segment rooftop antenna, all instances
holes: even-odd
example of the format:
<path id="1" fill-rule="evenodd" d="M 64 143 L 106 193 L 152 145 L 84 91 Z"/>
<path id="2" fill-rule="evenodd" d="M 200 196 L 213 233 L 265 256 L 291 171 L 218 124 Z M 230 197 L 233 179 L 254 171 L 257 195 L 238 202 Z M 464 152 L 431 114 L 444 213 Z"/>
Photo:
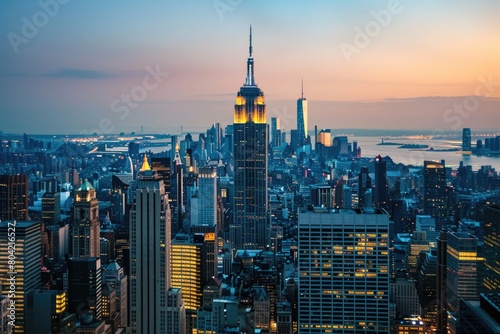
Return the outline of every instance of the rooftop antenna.
<path id="1" fill-rule="evenodd" d="M 253 50 L 252 43 L 252 27 L 250 24 L 250 28 L 249 43 L 249 56 L 251 59 Z"/>

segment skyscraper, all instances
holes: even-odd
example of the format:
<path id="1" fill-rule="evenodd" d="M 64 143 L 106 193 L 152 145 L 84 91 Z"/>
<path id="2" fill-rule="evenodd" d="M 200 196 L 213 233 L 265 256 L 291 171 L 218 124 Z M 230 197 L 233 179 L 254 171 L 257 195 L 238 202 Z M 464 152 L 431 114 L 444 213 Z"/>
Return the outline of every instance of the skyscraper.
<path id="1" fill-rule="evenodd" d="M 180 156 L 180 146 L 178 142 L 175 147 L 175 153 L 173 163 L 173 172 L 171 175 L 170 189 L 171 205 L 171 226 L 172 224 L 171 231 L 174 235 L 183 228 L 183 221 L 184 199 L 184 187 L 183 182 L 184 178 L 183 173 L 183 167 L 182 162 Z"/>
<path id="2" fill-rule="evenodd" d="M 447 316 L 446 293 L 447 259 L 447 232 L 444 230 L 442 230 L 437 240 L 437 263 L 436 286 L 437 308 L 437 316 L 436 321 L 437 333 L 443 334 L 447 334 Z"/>
<path id="3" fill-rule="evenodd" d="M 234 216 L 231 235 L 233 245 L 239 248 L 250 249 L 263 248 L 270 243 L 269 226 L 267 214 L 268 208 L 267 194 L 268 144 L 268 128 L 266 122 L 266 115 L 264 95 L 261 89 L 257 87 L 254 77 L 254 61 L 252 55 L 252 35 L 250 27 L 250 36 L 249 57 L 247 61 L 247 74 L 246 81 L 237 95 L 234 113 L 234 148 L 233 152 L 234 160 Z"/>
<path id="4" fill-rule="evenodd" d="M 28 292 L 40 287 L 41 234 L 40 223 L 32 221 L 2 221 L 0 224 L 0 278 L 2 291 L 1 295 L 8 295 L 12 290 L 16 296 L 10 300 L 15 302 L 15 327 L 12 328 L 12 333 L 25 333 L 25 297 Z M 13 260 L 11 255 L 13 245 L 15 250 L 15 259 Z M 14 234 L 14 240 L 11 238 Z M 13 265 L 11 261 L 15 261 Z M 14 233 L 12 233 L 14 227 Z"/>
<path id="5" fill-rule="evenodd" d="M 491 292 L 500 290 L 500 211 L 500 206 L 488 205 L 485 211 L 484 234 L 484 254 L 485 266 L 484 279 L 483 283 L 485 290 Z"/>
<path id="6" fill-rule="evenodd" d="M 81 258 L 75 257 L 68 260 L 68 301 L 69 311 L 79 316 L 91 311 L 95 319 L 101 319 L 102 303 L 102 272 L 100 259 L 95 257 L 89 257 Z"/>
<path id="7" fill-rule="evenodd" d="M 28 180 L 26 175 L 0 175 L 0 220 L 28 220 Z"/>
<path id="8" fill-rule="evenodd" d="M 374 205 L 375 207 L 387 209 L 388 207 L 388 195 L 387 172 L 387 162 L 383 160 L 379 154 L 375 159 L 375 165 L 374 196 Z"/>
<path id="9" fill-rule="evenodd" d="M 436 219 L 436 230 L 440 231 L 445 219 L 446 184 L 446 172 L 444 162 L 442 163 L 431 161 L 424 161 L 424 213 L 430 215 Z"/>
<path id="10" fill-rule="evenodd" d="M 364 202 L 364 198 L 365 194 L 368 189 L 371 189 L 371 179 L 369 175 L 369 171 L 367 167 L 361 167 L 360 172 L 358 176 L 358 208 L 363 208 L 365 204 Z"/>
<path id="11" fill-rule="evenodd" d="M 78 189 L 76 193 L 75 202 L 73 208 L 73 220 L 71 225 L 72 247 L 72 257 L 100 257 L 100 228 L 98 202 L 95 189 L 94 189 L 87 179 Z"/>
<path id="12" fill-rule="evenodd" d="M 483 260 L 478 240 L 475 236 L 464 232 L 449 232 L 447 238 L 447 268 L 446 285 L 447 289 L 446 296 L 448 312 L 459 312 L 460 299 L 475 300 L 479 300 L 479 295 L 482 284 L 481 268 Z"/>
<path id="13" fill-rule="evenodd" d="M 198 194 L 198 220 L 197 224 L 204 225 L 216 225 L 217 221 L 217 179 L 216 168 L 212 166 L 200 168 L 198 174 L 199 189 Z"/>
<path id="14" fill-rule="evenodd" d="M 271 136 L 272 134 L 271 146 L 280 146 L 281 144 L 281 135 L 280 118 L 275 117 L 271 117 Z"/>
<path id="15" fill-rule="evenodd" d="M 307 143 L 308 135 L 308 106 L 306 98 L 304 98 L 303 89 L 303 80 L 301 83 L 301 97 L 297 101 L 297 120 L 298 142 L 300 148 Z"/>
<path id="16" fill-rule="evenodd" d="M 135 204 L 130 213 L 130 281 L 131 293 L 130 324 L 134 333 L 144 334 L 149 333 L 166 333 L 166 309 L 167 290 L 170 285 L 170 268 L 169 264 L 170 252 L 170 210 L 162 179 L 151 170 L 146 155 L 139 175 L 135 197 Z"/>
<path id="17" fill-rule="evenodd" d="M 466 152 L 470 152 L 471 150 L 471 129 L 469 128 L 463 128 L 462 145 L 462 151 Z"/>
<path id="18" fill-rule="evenodd" d="M 298 333 L 323 333 L 327 332 L 354 333 L 362 332 L 379 333 L 389 333 L 389 303 L 390 282 L 389 277 L 389 216 L 382 210 L 374 210 L 370 213 L 361 210 L 316 208 L 312 211 L 299 213 L 298 224 L 298 270 L 300 276 L 298 290 Z"/>

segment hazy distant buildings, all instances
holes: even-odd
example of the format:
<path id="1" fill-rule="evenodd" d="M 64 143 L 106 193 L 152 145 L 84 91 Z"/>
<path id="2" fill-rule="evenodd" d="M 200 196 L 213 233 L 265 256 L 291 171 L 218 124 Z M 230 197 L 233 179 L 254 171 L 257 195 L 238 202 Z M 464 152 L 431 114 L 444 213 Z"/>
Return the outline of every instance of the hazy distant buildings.
<path id="1" fill-rule="evenodd" d="M 254 77 L 254 61 L 252 55 L 251 30 L 250 37 L 249 57 L 247 61 L 247 74 L 246 81 L 237 94 L 234 112 L 234 148 L 233 152 L 234 160 L 234 218 L 230 233 L 230 240 L 238 249 L 264 249 L 270 243 L 269 224 L 267 215 L 268 209 L 267 192 L 268 184 L 267 177 L 268 163 L 267 159 L 268 153 L 268 127 L 266 123 L 266 114 L 264 94 L 256 85 Z"/>
<path id="2" fill-rule="evenodd" d="M 9 220 L 28 220 L 28 180 L 27 175 L 0 175 L 0 221 Z"/>
<path id="3" fill-rule="evenodd" d="M 130 306 L 130 324 L 133 332 L 142 334 L 151 333 L 166 333 L 166 309 L 167 290 L 170 285 L 170 268 L 169 264 L 170 252 L 170 210 L 162 178 L 158 175 L 154 174 L 150 167 L 146 155 L 144 159 L 137 184 L 134 207 L 130 212 Z"/>
<path id="4" fill-rule="evenodd" d="M 298 333 L 319 333 L 330 332 L 355 333 L 359 332 L 388 333 L 390 328 L 389 295 L 390 291 L 389 276 L 389 249 L 388 245 L 389 223 L 389 216 L 380 210 L 365 214 L 360 210 L 332 210 L 318 209 L 299 214 L 298 227 L 298 268 L 299 276 L 298 307 L 299 311 L 298 326 Z"/>

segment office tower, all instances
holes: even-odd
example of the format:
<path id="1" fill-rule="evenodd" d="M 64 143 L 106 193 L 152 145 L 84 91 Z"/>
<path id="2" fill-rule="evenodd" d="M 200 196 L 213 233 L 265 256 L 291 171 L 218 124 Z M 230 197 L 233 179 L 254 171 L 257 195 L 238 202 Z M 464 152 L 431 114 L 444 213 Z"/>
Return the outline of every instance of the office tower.
<path id="1" fill-rule="evenodd" d="M 174 235 L 183 229 L 184 196 L 184 187 L 183 183 L 184 178 L 183 173 L 183 167 L 182 162 L 180 156 L 180 147 L 178 142 L 175 147 L 175 153 L 173 161 L 173 172 L 171 176 L 170 189 L 169 195 L 170 199 L 171 211 L 171 231 Z"/>
<path id="2" fill-rule="evenodd" d="M 360 172 L 358 178 L 358 208 L 363 208 L 365 204 L 364 201 L 365 194 L 368 189 L 371 189 L 371 179 L 369 175 L 369 172 L 367 167 L 361 167 Z"/>
<path id="3" fill-rule="evenodd" d="M 185 305 L 183 301 L 182 294 L 182 290 L 177 288 L 169 288 L 167 292 L 167 329 L 166 333 L 175 334 L 186 334 L 186 314 Z"/>
<path id="4" fill-rule="evenodd" d="M 417 265 L 417 262 L 419 258 L 419 254 L 422 252 L 428 252 L 430 249 L 430 245 L 426 235 L 426 231 L 415 231 L 412 237 L 409 241 L 408 246 L 406 250 L 405 263 L 406 261 L 406 268 L 410 277 L 416 281 L 418 274 L 419 269 Z"/>
<path id="5" fill-rule="evenodd" d="M 276 314 L 277 312 L 276 323 L 277 327 L 276 334 L 292 334 L 293 332 L 292 309 L 292 305 L 288 302 L 278 302 L 276 306 Z"/>
<path id="6" fill-rule="evenodd" d="M 396 278 L 396 280 L 391 283 L 391 302 L 396 303 L 396 316 L 399 318 L 408 315 L 416 315 L 420 314 L 420 306 L 418 297 L 418 293 L 416 288 L 415 283 L 412 279 L 402 278 Z"/>
<path id="7" fill-rule="evenodd" d="M 71 333 L 75 329 L 76 318 L 74 314 L 67 313 L 67 306 L 68 302 L 66 292 L 54 290 L 44 290 L 41 289 L 28 292 L 26 299 L 26 328 L 25 333 L 29 334 L 48 333 Z"/>
<path id="8" fill-rule="evenodd" d="M 78 317 L 87 313 L 91 313 L 95 319 L 100 319 L 102 310 L 102 272 L 100 259 L 95 257 L 73 257 L 68 260 L 68 308 L 70 313 L 75 313 Z"/>
<path id="9" fill-rule="evenodd" d="M 272 134 L 271 146 L 280 146 L 281 144 L 281 134 L 280 119 L 276 117 L 272 117 L 271 120 L 271 136 Z"/>
<path id="10" fill-rule="evenodd" d="M 334 159 L 339 157 L 339 155 L 344 155 L 344 156 L 349 154 L 349 145 L 347 136 L 337 136 L 335 137 L 334 137 L 332 145 Z"/>
<path id="11" fill-rule="evenodd" d="M 9 220 L 28 220 L 28 182 L 27 175 L 0 175 L 0 221 Z"/>
<path id="12" fill-rule="evenodd" d="M 470 152 L 471 150 L 471 129 L 469 128 L 463 128 L 462 143 L 462 151 L 466 152 Z"/>
<path id="13" fill-rule="evenodd" d="M 311 204 L 316 207 L 322 207 L 331 208 L 333 205 L 333 188 L 329 185 L 311 185 L 310 192 Z"/>
<path id="14" fill-rule="evenodd" d="M 153 157 L 151 160 L 152 164 L 151 163 L 151 168 L 156 174 L 160 176 L 163 181 L 164 186 L 165 190 L 165 193 L 170 193 L 170 188 L 171 166 L 171 162 L 170 158 Z"/>
<path id="15" fill-rule="evenodd" d="M 57 261 L 63 262 L 68 254 L 69 256 L 70 244 L 70 231 L 69 226 L 70 225 L 66 224 L 62 226 L 56 225 L 50 225 L 45 228 L 47 233 L 48 241 L 50 246 L 49 251 L 49 257 Z"/>
<path id="16" fill-rule="evenodd" d="M 136 142 L 129 142 L 128 147 L 128 153 L 130 156 L 139 155 L 140 148 L 140 144 Z"/>
<path id="17" fill-rule="evenodd" d="M 367 332 L 374 333 L 388 333 L 390 316 L 389 303 L 390 284 L 389 277 L 389 250 L 388 246 L 389 218 L 385 211 L 376 209 L 371 214 L 360 210 L 344 209 L 340 210 L 317 209 L 298 214 L 298 269 L 300 277 L 298 284 L 298 333 L 323 333 L 329 331 L 347 333 Z"/>
<path id="18" fill-rule="evenodd" d="M 447 238 L 447 270 L 446 283 L 447 291 L 446 296 L 448 312 L 456 313 L 459 312 L 459 306 L 461 298 L 468 300 L 479 300 L 480 287 L 482 286 L 482 273 L 481 269 L 483 260 L 480 246 L 476 237 L 464 232 L 449 232 Z"/>
<path id="19" fill-rule="evenodd" d="M 60 192 L 46 192 L 42 197 L 42 221 L 45 226 L 58 224 L 60 220 L 60 213 L 61 209 L 60 204 Z"/>
<path id="20" fill-rule="evenodd" d="M 101 316 L 104 321 L 105 319 L 106 324 L 110 325 L 111 329 L 111 333 L 115 333 L 118 328 L 120 320 L 120 316 L 116 308 L 116 292 L 114 287 L 106 283 L 102 283 L 102 293 L 101 312 Z"/>
<path id="21" fill-rule="evenodd" d="M 249 57 L 247 61 L 247 74 L 246 81 L 237 95 L 234 113 L 234 147 L 233 151 L 234 161 L 234 216 L 231 236 L 233 245 L 239 249 L 264 249 L 270 242 L 268 217 L 267 184 L 268 128 L 266 122 L 265 100 L 264 95 L 260 88 L 256 85 L 254 77 L 254 60 L 252 56 L 252 34 L 250 28 L 250 36 Z"/>
<path id="22" fill-rule="evenodd" d="M 40 223 L 32 221 L 2 221 L 0 224 L 0 279 L 2 292 L 1 295 L 9 295 L 11 290 L 15 292 L 15 297 L 10 299 L 15 302 L 15 327 L 11 329 L 13 333 L 24 333 L 25 329 L 25 297 L 28 292 L 39 288 L 41 284 L 40 275 L 41 243 L 41 236 Z M 15 259 L 12 260 L 12 247 L 15 246 Z M 12 228 L 16 228 L 14 234 Z M 15 289 L 10 288 L 14 285 Z"/>
<path id="23" fill-rule="evenodd" d="M 304 98 L 303 89 L 303 80 L 301 83 L 301 97 L 297 101 L 297 123 L 298 141 L 299 147 L 306 145 L 308 141 L 308 106 L 306 98 Z"/>
<path id="24" fill-rule="evenodd" d="M 379 154 L 375 159 L 375 164 L 374 187 L 374 205 L 375 207 L 387 209 L 388 207 L 388 195 L 387 172 L 387 162 L 383 160 Z"/>
<path id="25" fill-rule="evenodd" d="M 130 326 L 133 332 L 140 334 L 153 333 L 166 333 L 166 298 L 167 290 L 170 285 L 170 243 L 171 239 L 170 232 L 170 210 L 162 179 L 151 170 L 146 156 L 145 156 L 140 170 L 136 188 L 134 209 L 130 211 L 130 285 L 131 289 Z"/>
<path id="26" fill-rule="evenodd" d="M 500 290 L 500 214 L 500 205 L 489 205 L 485 207 L 484 218 L 484 257 L 485 267 L 483 284 L 485 291 L 491 292 Z"/>
<path id="27" fill-rule="evenodd" d="M 330 129 L 321 129 L 318 135 L 318 143 L 324 146 L 328 147 L 332 146 L 331 131 Z"/>
<path id="28" fill-rule="evenodd" d="M 437 243 L 437 271 L 436 278 L 437 316 L 436 325 L 437 329 L 437 333 L 442 334 L 447 334 L 447 312 L 446 297 L 447 293 L 446 289 L 447 279 L 446 280 L 447 272 L 447 234 L 446 230 L 442 230 L 438 238 Z"/>
<path id="29" fill-rule="evenodd" d="M 128 319 L 128 296 L 127 275 L 124 274 L 124 270 L 119 265 L 116 261 L 112 260 L 103 273 L 103 282 L 111 286 L 115 289 L 116 297 L 116 311 L 120 313 L 120 317 L 118 323 L 118 327 L 127 327 Z"/>
<path id="30" fill-rule="evenodd" d="M 253 309 L 255 313 L 255 327 L 261 329 L 265 330 L 269 330 L 270 322 L 270 301 L 269 297 L 265 288 L 258 286 L 252 286 L 252 293 Z"/>
<path id="31" fill-rule="evenodd" d="M 218 299 L 221 297 L 222 291 L 221 283 L 219 281 L 216 277 L 213 277 L 203 288 L 203 303 L 202 301 L 203 308 L 209 308 L 212 306 L 212 302 L 214 299 Z"/>
<path id="32" fill-rule="evenodd" d="M 430 215 L 436 219 L 436 230 L 440 231 L 446 218 L 445 215 L 446 187 L 446 172 L 444 164 L 432 161 L 424 161 L 424 214 Z"/>
<path id="33" fill-rule="evenodd" d="M 422 310 L 422 317 L 425 321 L 427 323 L 434 325 L 436 324 L 437 307 L 436 298 L 436 291 L 437 283 L 436 279 L 437 273 L 437 252 L 435 248 L 424 254 L 417 281 L 417 289 L 419 298 L 419 302 Z"/>
<path id="34" fill-rule="evenodd" d="M 217 255 L 214 251 L 216 242 L 214 233 L 197 233 L 193 235 L 183 234 L 177 234 L 172 241 L 171 250 L 171 267 L 172 279 L 171 286 L 175 288 L 181 288 L 186 311 L 186 318 L 188 333 L 191 333 L 191 330 L 196 327 L 196 310 L 202 306 L 202 296 L 203 288 L 213 277 L 217 275 Z"/>
<path id="35" fill-rule="evenodd" d="M 10 303 L 9 298 L 5 295 L 0 295 L 0 332 L 3 334 L 10 334 L 12 333 L 11 328 L 12 330 L 12 326 L 8 323 L 10 320 L 9 316 L 10 312 L 8 308 Z M 1 133 L 0 135 L 0 153 L 1 151 Z"/>
<path id="36" fill-rule="evenodd" d="M 208 225 L 212 226 L 217 224 L 217 180 L 216 167 L 212 166 L 200 168 L 198 172 L 198 181 L 199 185 L 198 198 L 198 225 Z"/>
<path id="37" fill-rule="evenodd" d="M 96 192 L 88 180 L 85 180 L 81 186 L 77 190 L 73 207 L 73 219 L 71 225 L 72 247 L 72 257 L 100 257 L 100 227 L 98 201 L 96 197 Z"/>
<path id="38" fill-rule="evenodd" d="M 479 301 L 461 300 L 460 303 L 460 321 L 458 333 L 479 334 L 489 333 L 500 334 L 500 293 L 481 293 Z"/>

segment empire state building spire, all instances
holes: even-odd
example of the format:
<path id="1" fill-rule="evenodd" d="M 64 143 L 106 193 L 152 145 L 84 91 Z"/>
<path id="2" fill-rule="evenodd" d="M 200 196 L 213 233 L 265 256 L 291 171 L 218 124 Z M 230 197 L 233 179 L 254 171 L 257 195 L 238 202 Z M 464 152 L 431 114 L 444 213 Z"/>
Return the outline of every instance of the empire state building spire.
<path id="1" fill-rule="evenodd" d="M 250 24 L 249 44 L 249 57 L 247 61 L 247 75 L 246 79 L 245 86 L 253 86 L 255 85 L 254 76 L 254 68 L 252 53 L 253 53 L 252 38 L 252 28 Z"/>

